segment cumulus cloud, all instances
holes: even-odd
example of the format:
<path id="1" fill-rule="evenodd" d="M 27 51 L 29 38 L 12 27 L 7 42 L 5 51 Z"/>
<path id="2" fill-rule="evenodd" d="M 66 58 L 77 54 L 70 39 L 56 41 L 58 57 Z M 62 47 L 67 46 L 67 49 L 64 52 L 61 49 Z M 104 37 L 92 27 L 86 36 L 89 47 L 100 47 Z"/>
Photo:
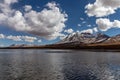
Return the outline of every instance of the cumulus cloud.
<path id="1" fill-rule="evenodd" d="M 96 20 L 96 24 L 97 24 L 99 29 L 102 31 L 106 31 L 112 27 L 113 25 L 112 21 L 111 23 L 109 19 L 103 18 L 105 19 L 101 18 Z"/>
<path id="2" fill-rule="evenodd" d="M 26 12 L 31 10 L 32 8 L 33 7 L 29 5 L 25 5 L 25 7 L 24 7 Z"/>
<path id="3" fill-rule="evenodd" d="M 1 0 L 5 2 L 4 3 L 9 5 L 13 3 L 18 2 L 18 0 Z"/>
<path id="4" fill-rule="evenodd" d="M 113 28 L 114 27 L 120 28 L 120 21 L 118 20 L 114 20 L 113 24 Z"/>
<path id="5" fill-rule="evenodd" d="M 32 34 L 37 35 L 46 39 L 56 39 L 63 30 L 65 26 L 65 23 L 67 19 L 67 14 L 65 12 L 61 11 L 61 10 L 55 2 L 48 3 L 45 8 L 41 11 L 39 12 L 32 10 L 32 6 L 28 5 L 25 6 L 25 11 L 27 12 L 21 12 L 18 10 L 13 9 L 11 8 L 11 4 L 15 4 L 14 3 L 19 1 L 17 0 L 3 0 L 3 2 L 0 2 L 0 12 L 1 10 L 0 14 L 1 18 L 0 16 L 0 24 L 3 24 L 8 26 L 18 31 L 28 32 L 28 33 Z"/>
<path id="6" fill-rule="evenodd" d="M 80 31 L 82 33 L 88 33 L 93 34 L 93 29 L 88 29 Z"/>
<path id="7" fill-rule="evenodd" d="M 7 39 L 15 41 L 23 41 L 32 43 L 38 40 L 39 41 L 41 40 L 37 38 L 38 37 L 26 36 L 21 36 L 17 35 L 19 36 L 7 35 L 9 36 L 2 34 L 0 34 L 0 39 Z"/>
<path id="8" fill-rule="evenodd" d="M 94 32 L 98 32 L 98 28 L 96 27 L 94 27 L 93 30 Z"/>
<path id="9" fill-rule="evenodd" d="M 15 36 L 9 35 L 11 36 L 7 36 L 6 38 L 14 41 L 22 41 L 21 36 Z"/>
<path id="10" fill-rule="evenodd" d="M 69 34 L 74 32 L 74 30 L 70 28 L 70 29 L 65 30 L 63 31 Z"/>
<path id="11" fill-rule="evenodd" d="M 99 30 L 104 31 L 106 31 L 112 28 L 120 28 L 120 21 L 118 20 L 110 21 L 109 19 L 105 18 L 101 18 L 96 20 L 96 24 L 98 25 Z"/>
<path id="12" fill-rule="evenodd" d="M 86 5 L 85 9 L 86 7 L 86 9 L 85 13 L 89 14 L 87 15 L 91 17 L 91 16 L 102 17 L 107 16 L 111 14 L 114 14 L 117 9 L 120 8 L 120 0 L 97 0 L 92 4 L 88 3 L 90 4 Z"/>
<path id="13" fill-rule="evenodd" d="M 1 34 L 0 35 L 0 39 L 4 39 L 5 37 L 5 35 Z"/>
<path id="14" fill-rule="evenodd" d="M 43 40 L 38 40 L 38 43 L 41 43 L 42 41 Z"/>
<path id="15" fill-rule="evenodd" d="M 27 42 L 33 42 L 38 39 L 36 37 L 26 36 L 21 36 L 22 39 Z"/>

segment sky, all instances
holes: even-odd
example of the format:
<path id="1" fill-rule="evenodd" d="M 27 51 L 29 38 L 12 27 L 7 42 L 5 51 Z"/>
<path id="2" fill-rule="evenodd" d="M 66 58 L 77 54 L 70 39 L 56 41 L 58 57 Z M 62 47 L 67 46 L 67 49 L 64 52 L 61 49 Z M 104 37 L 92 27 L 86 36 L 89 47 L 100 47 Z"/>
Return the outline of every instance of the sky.
<path id="1" fill-rule="evenodd" d="M 106 34 L 110 36 L 114 36 L 118 34 L 120 34 L 120 0 L 72 0 L 0 0 L 0 46 L 8 46 L 14 44 L 28 44 L 37 45 L 50 44 L 55 43 L 64 38 L 68 35 L 77 32 L 83 33 L 84 32 L 92 33 L 93 34 L 99 32 Z"/>

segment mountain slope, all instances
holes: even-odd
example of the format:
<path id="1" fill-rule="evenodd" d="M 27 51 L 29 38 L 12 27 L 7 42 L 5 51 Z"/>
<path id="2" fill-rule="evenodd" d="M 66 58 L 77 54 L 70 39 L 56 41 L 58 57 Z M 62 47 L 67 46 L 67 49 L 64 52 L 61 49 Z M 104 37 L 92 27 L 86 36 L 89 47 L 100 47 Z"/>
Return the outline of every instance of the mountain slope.
<path id="1" fill-rule="evenodd" d="M 57 43 L 60 44 L 66 43 L 70 43 L 73 42 L 71 43 L 76 42 L 88 44 L 93 43 L 100 43 L 105 41 L 110 38 L 108 37 L 110 36 L 108 36 L 104 34 L 99 33 L 95 34 L 86 33 L 82 33 L 76 32 L 77 33 L 73 33 L 69 35 L 65 38 L 59 42 Z"/>
<path id="2" fill-rule="evenodd" d="M 105 49 L 112 50 L 116 49 L 119 50 L 120 48 L 120 35 L 115 35 L 117 36 L 110 37 L 104 34 L 100 33 L 95 34 L 85 33 L 77 33 L 79 32 L 75 33 L 69 35 L 65 38 L 59 42 L 55 44 L 51 44 L 39 46 L 33 46 L 19 47 L 20 46 L 14 47 L 7 47 L 6 50 L 7 48 L 11 49 L 15 49 L 13 48 L 18 49 L 20 48 L 25 49 L 92 49 L 96 50 L 94 49 L 107 50 Z M 15 46 L 17 45 L 13 45 L 11 46 Z M 24 46 L 26 45 L 21 45 Z"/>

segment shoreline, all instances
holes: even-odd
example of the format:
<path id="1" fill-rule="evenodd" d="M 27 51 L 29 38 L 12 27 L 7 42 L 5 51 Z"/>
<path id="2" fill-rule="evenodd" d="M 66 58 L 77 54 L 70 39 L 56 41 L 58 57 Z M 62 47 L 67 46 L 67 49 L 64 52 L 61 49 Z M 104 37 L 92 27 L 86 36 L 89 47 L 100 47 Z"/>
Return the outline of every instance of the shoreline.
<path id="1" fill-rule="evenodd" d="M 80 44 L 75 45 L 69 44 L 66 45 L 62 44 L 53 44 L 51 45 L 37 46 L 32 46 L 18 47 L 0 47 L 0 49 L 67 49 L 80 50 L 88 49 L 93 50 L 98 50 L 96 49 L 101 50 L 99 49 L 104 50 L 120 50 L 120 44 L 106 44 L 108 45 L 104 44 L 86 44 L 78 45 Z"/>

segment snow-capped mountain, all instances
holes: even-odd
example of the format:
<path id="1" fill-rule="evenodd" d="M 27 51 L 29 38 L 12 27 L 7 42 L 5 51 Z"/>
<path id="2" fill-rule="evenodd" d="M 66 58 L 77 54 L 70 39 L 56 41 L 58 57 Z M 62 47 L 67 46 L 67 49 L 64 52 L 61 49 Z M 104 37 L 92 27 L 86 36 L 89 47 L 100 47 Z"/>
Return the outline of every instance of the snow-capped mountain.
<path id="1" fill-rule="evenodd" d="M 120 35 L 116 35 L 116 36 L 111 37 L 106 41 L 104 42 L 107 43 L 120 43 Z"/>
<path id="2" fill-rule="evenodd" d="M 104 34 L 100 33 L 93 34 L 87 33 L 83 33 L 75 32 L 77 33 L 73 33 L 69 35 L 65 38 L 59 42 L 58 43 L 45 45 L 39 46 L 32 46 L 23 44 L 21 45 L 12 45 L 9 47 L 7 48 L 11 49 L 16 48 L 33 49 L 31 48 L 38 49 L 104 49 L 102 50 L 107 49 L 111 49 L 109 50 L 116 49 L 120 49 L 120 35 L 114 36 L 115 37 L 110 37 Z"/>
<path id="3" fill-rule="evenodd" d="M 69 35 L 65 38 L 59 42 L 57 43 L 59 44 L 63 43 L 67 43 L 76 42 L 89 44 L 90 43 L 98 43 L 106 41 L 106 40 L 110 37 L 106 35 L 101 33 L 93 34 L 88 33 L 84 33 L 76 32 L 77 33 L 73 33 Z"/>
<path id="4" fill-rule="evenodd" d="M 109 36 L 101 33 L 97 33 L 96 37 L 96 41 L 94 42 L 99 43 L 106 41 L 110 38 Z"/>

